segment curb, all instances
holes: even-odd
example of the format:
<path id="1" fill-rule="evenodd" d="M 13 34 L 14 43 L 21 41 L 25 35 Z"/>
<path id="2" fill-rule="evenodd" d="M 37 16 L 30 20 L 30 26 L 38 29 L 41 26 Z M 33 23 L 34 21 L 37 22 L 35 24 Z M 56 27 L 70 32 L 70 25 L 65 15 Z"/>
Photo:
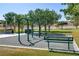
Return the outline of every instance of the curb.
<path id="1" fill-rule="evenodd" d="M 4 47 L 13 48 L 26 48 L 31 49 L 42 50 L 49 50 L 46 48 L 42 48 L 30 47 L 19 46 L 7 45 L 0 45 L 0 47 Z"/>

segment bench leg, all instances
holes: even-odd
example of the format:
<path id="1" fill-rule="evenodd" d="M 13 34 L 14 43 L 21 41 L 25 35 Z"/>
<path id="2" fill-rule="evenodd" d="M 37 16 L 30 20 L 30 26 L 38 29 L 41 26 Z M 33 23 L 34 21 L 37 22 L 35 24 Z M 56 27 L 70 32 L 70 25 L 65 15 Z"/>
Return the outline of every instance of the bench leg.
<path id="1" fill-rule="evenodd" d="M 49 45 L 49 41 L 47 41 L 48 43 L 48 50 L 50 48 Z"/>

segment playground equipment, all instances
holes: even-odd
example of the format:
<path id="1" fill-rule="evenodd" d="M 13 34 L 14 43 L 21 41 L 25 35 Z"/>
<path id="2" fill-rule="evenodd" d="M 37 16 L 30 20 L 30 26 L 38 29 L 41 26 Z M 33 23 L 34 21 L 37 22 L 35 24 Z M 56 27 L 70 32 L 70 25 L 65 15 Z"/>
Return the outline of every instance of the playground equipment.
<path id="1" fill-rule="evenodd" d="M 48 49 L 50 51 L 54 50 L 54 48 L 51 48 L 50 45 L 51 42 L 54 42 L 55 43 L 55 42 L 58 42 L 58 43 L 67 43 L 68 46 L 68 50 L 67 51 L 74 51 L 74 50 L 70 50 L 70 44 L 73 43 L 73 37 L 66 36 L 64 34 L 50 34 L 47 32 L 46 23 L 44 28 L 45 28 L 45 31 L 43 32 L 40 30 L 41 25 L 40 25 L 40 21 L 38 26 L 39 26 L 39 31 L 37 33 L 34 33 L 34 30 L 33 30 L 33 25 L 31 29 L 29 28 L 29 22 L 30 20 L 26 19 L 27 22 L 27 29 L 25 29 L 25 32 L 27 34 L 27 40 L 30 43 L 29 45 L 22 43 L 20 39 L 20 21 L 18 21 L 18 40 L 20 42 L 20 44 L 25 45 L 25 46 L 34 46 L 37 43 L 43 40 L 46 40 L 48 44 Z M 29 35 L 32 35 L 32 38 L 34 38 L 35 39 L 35 37 L 34 36 L 38 36 L 39 39 L 42 35 L 43 39 L 41 39 L 35 42 L 31 42 L 30 39 Z M 58 49 L 58 50 L 62 50 L 62 49 Z M 55 49 L 56 51 L 57 49 Z M 36 38 L 37 39 L 37 38 Z M 65 50 L 64 51 L 65 51 Z"/>
<path id="2" fill-rule="evenodd" d="M 27 45 L 21 42 L 20 37 L 20 21 L 18 21 L 18 40 L 20 44 L 27 46 L 32 46 L 36 43 L 37 43 L 42 40 L 44 39 L 42 39 L 32 43 L 30 40 L 30 37 L 28 36 L 32 35 L 33 36 L 31 37 L 35 39 L 34 35 L 39 36 L 40 39 L 41 34 L 42 34 L 40 30 L 40 27 L 39 29 L 39 33 L 34 33 L 33 28 L 33 26 L 30 30 L 29 25 L 29 21 L 31 20 L 26 19 L 27 23 L 27 29 L 25 29 L 25 33 L 27 34 L 27 41 L 31 44 Z M 37 38 L 36 37 L 36 39 L 37 39 Z"/>

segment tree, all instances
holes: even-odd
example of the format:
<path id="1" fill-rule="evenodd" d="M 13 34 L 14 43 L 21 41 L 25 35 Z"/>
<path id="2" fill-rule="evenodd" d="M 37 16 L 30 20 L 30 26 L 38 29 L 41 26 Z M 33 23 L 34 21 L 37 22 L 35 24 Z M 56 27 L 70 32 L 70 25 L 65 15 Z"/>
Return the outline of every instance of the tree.
<path id="1" fill-rule="evenodd" d="M 39 31 L 41 31 L 41 26 L 44 26 L 45 30 L 46 33 L 47 27 L 48 26 L 50 32 L 50 26 L 58 21 L 59 18 L 60 20 L 61 16 L 61 15 L 56 13 L 54 10 L 44 9 L 46 10 L 42 9 L 35 9 L 34 11 L 30 10 L 28 14 L 29 18 L 31 21 L 31 23 L 34 22 L 34 24 L 39 25 Z"/>
<path id="2" fill-rule="evenodd" d="M 79 4 L 78 3 L 74 4 L 76 3 L 71 3 L 67 4 L 63 4 L 69 6 L 65 9 L 61 9 L 60 11 L 63 11 L 65 15 L 66 19 L 70 18 L 68 19 L 72 21 L 70 22 L 74 22 L 73 23 L 76 27 L 77 28 L 79 24 L 78 20 L 79 22 L 79 16 L 78 18 L 79 14 Z"/>
<path id="3" fill-rule="evenodd" d="M 52 11 L 49 11 L 50 15 L 49 13 L 48 25 L 49 31 L 50 31 L 51 24 L 52 25 L 58 22 L 58 19 L 62 18 L 61 17 L 61 15 L 56 13 L 53 9 Z"/>
<path id="4" fill-rule="evenodd" d="M 72 22 L 74 26 L 75 24 L 76 30 L 78 28 L 79 22 L 79 16 L 75 16 L 73 17 L 71 22 Z"/>
<path id="5" fill-rule="evenodd" d="M 50 29 L 51 25 L 52 25 L 58 21 L 59 18 L 60 20 L 61 16 L 61 15 L 56 13 L 54 10 L 52 10 L 46 9 L 44 12 L 44 18 L 45 22 L 47 22 L 49 33 L 50 31 Z"/>
<path id="6" fill-rule="evenodd" d="M 33 31 L 34 27 L 33 29 L 35 21 L 35 16 L 34 11 L 30 10 L 28 14 L 27 15 L 28 19 L 30 22 L 30 23 L 32 30 L 32 36 L 33 38 L 33 33 L 34 29 Z"/>
<path id="7" fill-rule="evenodd" d="M 35 11 L 35 15 L 37 19 L 36 18 L 36 22 L 39 26 L 39 38 L 41 34 L 41 24 L 42 20 L 41 22 L 42 18 L 41 15 L 42 17 L 42 11 L 44 10 L 40 9 L 36 9 Z"/>
<path id="8" fill-rule="evenodd" d="M 14 27 L 14 32 L 15 30 L 15 24 L 16 22 L 14 18 L 16 15 L 17 14 L 13 12 L 9 12 L 3 15 L 4 19 L 5 17 L 6 23 L 6 27 L 7 25 L 10 26 L 11 29 L 13 29 L 12 26 Z"/>
<path id="9" fill-rule="evenodd" d="M 26 22 L 25 17 L 25 15 L 19 14 L 17 14 L 16 17 L 16 21 L 17 25 L 19 21 L 20 23 L 20 27 L 22 33 L 23 31 L 23 29 Z"/>

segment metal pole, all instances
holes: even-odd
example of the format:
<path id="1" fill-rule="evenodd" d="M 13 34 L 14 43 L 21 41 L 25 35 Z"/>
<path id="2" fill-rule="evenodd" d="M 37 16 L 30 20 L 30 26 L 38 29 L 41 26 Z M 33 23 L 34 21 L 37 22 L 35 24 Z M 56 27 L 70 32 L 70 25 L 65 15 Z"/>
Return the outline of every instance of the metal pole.
<path id="1" fill-rule="evenodd" d="M 47 27 L 46 29 L 47 25 L 46 27 L 47 23 L 47 21 L 46 19 L 45 26 L 45 37 L 47 34 Z"/>
<path id="2" fill-rule="evenodd" d="M 27 32 L 28 30 L 27 35 L 27 41 L 31 41 L 29 39 L 29 22 L 27 18 Z"/>
<path id="3" fill-rule="evenodd" d="M 39 39 L 41 35 L 41 29 L 40 20 L 38 21 L 39 25 Z"/>
<path id="4" fill-rule="evenodd" d="M 33 37 L 33 32 L 34 34 L 33 25 L 33 21 L 32 24 L 32 39 Z"/>
<path id="5" fill-rule="evenodd" d="M 20 44 L 22 44 L 20 40 L 20 20 L 18 20 L 18 40 Z"/>

